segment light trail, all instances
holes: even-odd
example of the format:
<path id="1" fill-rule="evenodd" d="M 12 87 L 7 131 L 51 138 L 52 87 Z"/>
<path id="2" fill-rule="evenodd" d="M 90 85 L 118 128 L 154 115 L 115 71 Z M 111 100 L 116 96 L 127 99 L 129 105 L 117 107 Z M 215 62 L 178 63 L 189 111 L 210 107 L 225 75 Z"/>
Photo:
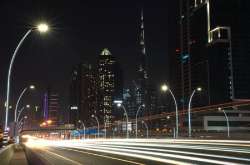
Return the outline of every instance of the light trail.
<path id="1" fill-rule="evenodd" d="M 181 159 L 185 160 L 196 161 L 200 162 L 218 164 L 223 165 L 227 164 L 234 165 L 242 165 L 239 163 L 234 163 L 226 161 L 215 160 L 211 159 L 202 158 L 190 156 L 179 155 L 175 154 L 159 153 L 147 151 L 134 150 L 126 149 L 119 148 L 119 149 L 114 148 L 110 147 L 100 147 L 90 146 L 86 147 L 85 145 L 84 150 L 88 150 L 101 152 L 108 153 L 116 154 L 120 155 L 121 153 L 125 156 L 130 156 L 134 157 L 134 153 L 138 154 L 144 154 L 144 156 L 148 156 L 148 155 L 152 156 L 152 155 L 156 156 L 172 158 L 177 159 Z M 84 148 L 75 147 L 71 147 L 74 148 L 82 149 Z M 116 153 L 115 153 L 111 151 L 116 151 Z M 129 152 L 127 153 L 123 153 L 121 152 Z M 143 155 L 139 155 L 141 156 Z"/>
<path id="2" fill-rule="evenodd" d="M 114 157 L 104 155 L 92 153 L 89 152 L 76 150 L 67 148 L 59 147 L 62 149 L 66 150 L 73 151 L 85 154 L 96 156 L 104 158 L 116 160 L 132 164 L 141 165 L 145 165 L 145 164 L 133 161 L 122 159 Z"/>
<path id="3" fill-rule="evenodd" d="M 136 158 L 149 160 L 154 161 L 165 163 L 167 163 L 179 165 L 192 165 L 192 163 L 187 163 L 179 161 L 167 159 L 160 158 L 146 155 L 141 155 L 133 153 L 124 153 L 115 151 L 111 151 L 108 150 L 104 152 L 106 153 L 118 155 L 127 156 Z M 101 152 L 103 153 L 104 151 L 100 149 L 95 149 L 87 148 L 87 150 L 95 151 L 97 152 Z M 74 151 L 82 153 L 84 153 L 83 151 L 75 150 Z M 71 149 L 65 148 L 63 149 L 69 150 Z M 79 149 L 78 147 L 77 149 Z"/>
<path id="4" fill-rule="evenodd" d="M 189 145 L 177 144 L 160 144 L 142 143 L 127 143 L 121 142 L 123 143 L 114 142 L 112 143 L 104 143 L 106 144 L 115 145 L 113 144 L 128 146 L 139 146 L 156 147 L 173 148 L 188 149 L 205 150 L 216 151 L 231 152 L 244 153 L 249 154 L 250 152 L 250 150 L 248 149 L 237 149 L 233 148 L 219 147 L 212 147 L 208 145 L 193 145 L 187 144 Z"/>
<path id="5" fill-rule="evenodd" d="M 233 160 L 248 161 L 250 162 L 250 159 L 244 158 L 233 157 L 227 156 L 223 156 L 211 154 L 205 154 L 193 152 L 179 151 L 175 150 L 159 149 L 150 148 L 140 147 L 132 147 L 122 146 L 118 146 L 112 145 L 113 148 L 121 148 L 132 149 L 152 151 L 164 152 L 168 152 L 182 154 L 194 155 L 198 156 L 211 157 L 216 158 L 229 159 Z M 102 145 L 101 146 L 107 147 L 110 145 Z"/>
<path id="6" fill-rule="evenodd" d="M 207 163 L 216 164 L 223 164 L 238 165 L 241 161 L 246 164 L 250 164 L 249 153 L 250 155 L 250 149 L 249 147 L 250 141 L 220 140 L 203 140 L 181 139 L 100 139 L 78 140 L 46 140 L 30 137 L 28 142 L 25 145 L 29 147 L 35 147 L 43 149 L 44 148 L 45 150 L 50 147 L 54 147 L 62 149 L 100 157 L 112 159 L 120 161 L 129 161 L 131 160 L 122 159 L 112 156 L 103 155 L 102 153 L 131 157 L 164 163 L 173 164 L 190 164 L 189 162 L 201 164 Z M 142 163 L 132 161 L 127 163 L 138 164 L 142 165 Z M 247 155 L 237 155 L 239 154 L 249 154 Z M 93 152 L 100 152 L 98 153 L 91 153 Z M 212 152 L 218 152 L 217 154 Z M 229 154 L 233 156 L 229 156 Z"/>
<path id="7" fill-rule="evenodd" d="M 83 165 L 83 164 L 74 160 L 67 158 L 63 156 L 50 151 L 44 149 L 43 151 L 45 151 L 50 154 L 65 160 L 71 162 L 71 164 L 78 165 Z"/>

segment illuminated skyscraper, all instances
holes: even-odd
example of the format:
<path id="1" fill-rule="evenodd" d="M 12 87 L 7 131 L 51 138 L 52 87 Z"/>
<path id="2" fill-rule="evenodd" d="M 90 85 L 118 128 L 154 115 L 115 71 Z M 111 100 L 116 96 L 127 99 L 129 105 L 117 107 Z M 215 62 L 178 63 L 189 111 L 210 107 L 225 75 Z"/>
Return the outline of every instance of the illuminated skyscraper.
<path id="1" fill-rule="evenodd" d="M 249 87 L 250 76 L 248 72 L 250 69 L 250 57 L 249 59 L 250 51 L 250 30 L 250 17 L 248 12 L 250 8 L 250 1 L 246 0 L 237 0 L 233 1 L 223 0 L 180 0 L 180 14 L 179 18 L 180 28 L 180 44 L 176 51 L 177 58 L 173 57 L 172 59 L 178 60 L 176 67 L 172 73 L 174 74 L 175 82 L 180 83 L 175 88 L 182 96 L 178 98 L 178 102 L 183 104 L 182 108 L 186 109 L 190 95 L 197 86 L 200 86 L 204 89 L 199 96 L 194 97 L 193 106 L 204 106 L 212 104 L 216 104 L 241 99 L 250 99 L 250 85 Z"/>
<path id="2" fill-rule="evenodd" d="M 139 53 L 137 73 L 137 78 L 135 82 L 134 81 L 136 88 L 135 92 L 136 98 L 136 102 L 137 106 L 139 106 L 143 104 L 145 104 L 146 96 L 146 82 L 148 78 L 147 68 L 146 61 L 146 50 L 145 43 L 144 26 L 144 20 L 143 9 L 141 12 L 141 17 L 140 34 L 139 41 L 140 49 Z"/>
<path id="3" fill-rule="evenodd" d="M 74 67 L 72 74 L 70 89 L 70 97 L 69 122 L 70 124 L 74 124 L 76 127 L 80 127 L 82 121 L 85 125 L 89 125 L 91 122 L 91 116 L 92 114 L 96 114 L 98 110 L 98 106 L 97 99 L 98 91 L 97 76 L 96 72 L 92 67 L 92 65 L 86 63 L 82 63 Z"/>
<path id="4" fill-rule="evenodd" d="M 51 124 L 56 125 L 57 125 L 59 121 L 59 115 L 60 107 L 59 98 L 59 94 L 51 90 L 51 88 L 48 88 L 47 92 L 44 94 L 43 103 L 43 110 L 44 110 L 43 114 L 44 120 L 51 120 L 54 122 Z"/>
<path id="5" fill-rule="evenodd" d="M 116 99 L 122 100 L 122 81 L 123 81 L 122 77 L 122 73 L 119 65 L 108 49 L 105 48 L 101 53 L 99 57 L 98 66 L 99 87 L 99 110 L 97 115 L 104 123 L 108 128 L 112 122 L 113 116 L 112 117 L 113 101 Z"/>

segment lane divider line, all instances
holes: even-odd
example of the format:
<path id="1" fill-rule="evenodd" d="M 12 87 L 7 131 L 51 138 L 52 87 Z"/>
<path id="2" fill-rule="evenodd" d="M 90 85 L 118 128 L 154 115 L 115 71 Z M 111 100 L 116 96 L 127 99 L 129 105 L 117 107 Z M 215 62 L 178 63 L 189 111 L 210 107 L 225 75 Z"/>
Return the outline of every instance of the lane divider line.
<path id="1" fill-rule="evenodd" d="M 145 164 L 133 161 L 122 159 L 114 157 L 104 155 L 98 154 L 93 153 L 89 152 L 76 150 L 62 147 L 59 147 L 65 150 L 68 150 L 82 153 L 95 156 L 102 157 L 104 158 L 116 160 L 129 163 L 139 165 L 145 165 Z"/>
<path id="2" fill-rule="evenodd" d="M 72 163 L 76 165 L 83 165 L 83 164 L 74 160 L 70 159 L 58 154 L 52 152 L 44 149 L 44 151 L 45 151 L 52 155 L 59 157 Z"/>
<path id="3" fill-rule="evenodd" d="M 147 155 L 141 155 L 134 153 L 124 153 L 115 151 L 105 150 L 89 148 L 83 148 L 85 149 L 79 148 L 74 147 L 72 148 L 81 149 L 79 150 L 77 150 L 65 148 L 66 149 L 71 150 L 82 153 L 84 153 L 86 152 L 81 150 L 87 150 L 98 152 L 113 154 L 125 156 L 137 158 L 144 159 L 152 161 L 155 161 L 165 163 L 179 165 L 193 165 L 193 163 L 187 163 L 182 161 L 178 161 L 164 158 L 160 158 Z"/>

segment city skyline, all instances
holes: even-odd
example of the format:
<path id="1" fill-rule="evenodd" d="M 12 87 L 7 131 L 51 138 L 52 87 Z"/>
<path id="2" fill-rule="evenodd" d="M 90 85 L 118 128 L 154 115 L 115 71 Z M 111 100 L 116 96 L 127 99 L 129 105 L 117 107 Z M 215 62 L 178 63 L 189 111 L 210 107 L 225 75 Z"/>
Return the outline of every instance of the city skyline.
<path id="1" fill-rule="evenodd" d="M 58 8 L 53 12 L 48 12 L 52 17 L 47 15 L 42 18 L 52 24 L 51 34 L 47 34 L 44 36 L 39 36 L 35 32 L 31 37 L 27 39 L 27 45 L 31 44 L 32 46 L 23 45 L 23 49 L 19 53 L 13 72 L 13 81 L 16 82 L 11 91 L 12 99 L 16 100 L 15 96 L 24 85 L 30 83 L 37 83 L 39 93 L 44 92 L 49 85 L 56 86 L 57 90 L 65 89 L 68 85 L 69 81 L 71 68 L 76 64 L 82 62 L 89 62 L 96 64 L 96 58 L 102 48 L 108 47 L 117 57 L 116 57 L 125 71 L 125 86 L 129 86 L 136 77 L 135 71 L 137 66 L 136 62 L 132 63 L 128 66 L 129 60 L 137 55 L 139 41 L 138 36 L 140 32 L 140 14 L 142 7 L 144 10 L 144 16 L 146 27 L 147 46 L 152 77 L 156 80 L 165 81 L 167 77 L 168 70 L 167 65 L 167 55 L 169 51 L 174 50 L 173 46 L 171 50 L 167 48 L 168 38 L 168 33 L 169 11 L 167 11 L 159 4 L 154 8 L 150 8 L 150 3 L 134 3 L 128 1 L 127 5 L 123 5 L 116 3 L 110 3 L 113 7 L 107 13 L 102 16 L 96 13 L 102 4 L 96 6 L 92 3 L 87 3 L 89 7 L 93 7 L 93 10 L 88 9 L 89 13 L 83 12 L 88 16 L 83 16 L 84 18 L 89 17 L 92 21 L 85 22 L 83 21 L 77 22 L 79 18 L 71 20 L 62 17 L 62 9 L 57 13 Z M 9 57 L 15 44 L 18 40 L 16 36 L 20 37 L 28 26 L 34 21 L 26 22 L 27 27 L 18 25 L 16 29 L 8 29 L 4 26 L 2 31 L 10 30 L 15 32 L 8 35 L 2 35 L 5 40 L 1 49 L 4 55 L 1 64 L 2 67 L 0 75 L 5 80 Z M 45 7 L 47 3 L 41 3 L 32 10 L 39 9 L 36 11 L 29 11 L 36 13 L 40 19 L 43 12 L 53 8 L 53 4 L 48 8 Z M 0 87 L 1 91 L 0 96 L 0 104 L 2 105 L 5 98 L 5 85 L 6 81 L 1 81 Z M 17 9 L 25 19 L 37 20 L 33 18 L 27 16 L 29 12 Z M 12 3 L 4 2 L 2 8 L 1 12 L 7 12 Z M 81 30 L 87 24 L 86 29 L 94 28 L 93 33 L 87 34 L 85 29 L 83 33 Z M 17 24 L 23 23 L 18 16 L 10 25 L 14 23 Z M 116 16 L 111 15 L 119 9 L 124 12 Z M 65 97 L 69 96 L 68 92 L 62 91 L 61 96 Z M 160 14 L 166 17 L 166 22 L 159 19 Z M 98 17 L 104 18 L 109 16 L 107 21 L 101 20 L 99 21 Z M 61 16 L 55 20 L 53 20 L 59 12 Z M 80 8 L 78 2 L 72 7 Z M 19 72 L 26 72 L 26 75 L 20 76 Z M 63 1 L 61 4 L 66 10 L 66 5 Z M 157 28 L 159 32 L 155 33 L 151 33 Z M 9 17 L 14 18 L 14 14 L 10 13 Z M 125 12 L 128 9 L 134 12 L 129 13 Z M 77 35 L 73 41 L 71 35 Z M 74 24 L 79 24 L 81 27 L 75 27 Z M 42 93 L 36 96 L 37 98 L 41 97 Z M 102 10 L 105 10 L 105 6 L 109 8 L 107 3 Z M 132 3 L 134 7 L 128 8 Z M 116 28 L 115 32 L 109 31 Z M 160 4 L 166 7 L 166 4 L 162 3 Z M 72 46 L 65 46 L 66 43 Z M 81 35 L 86 35 L 83 39 Z"/>
<path id="2" fill-rule="evenodd" d="M 119 1 L 115 0 L 105 1 L 93 0 L 89 1 L 45 0 L 9 1 L 5 0 L 0 2 L 0 18 L 2 23 L 0 29 L 0 160 L 2 164 L 45 164 L 63 164 L 124 165 L 135 164 L 139 165 L 172 164 L 250 164 L 250 44 L 250 0 L 187 0 L 157 1 L 135 0 Z"/>

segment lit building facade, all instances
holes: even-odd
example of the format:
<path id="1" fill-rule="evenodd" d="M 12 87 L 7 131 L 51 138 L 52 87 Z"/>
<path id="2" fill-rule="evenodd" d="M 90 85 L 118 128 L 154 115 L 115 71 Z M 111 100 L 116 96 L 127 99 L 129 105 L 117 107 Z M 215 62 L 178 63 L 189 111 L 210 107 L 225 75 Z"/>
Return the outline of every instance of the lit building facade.
<path id="1" fill-rule="evenodd" d="M 144 19 L 143 10 L 141 13 L 141 17 L 140 32 L 139 43 L 140 47 L 138 55 L 138 63 L 137 74 L 137 78 L 135 82 L 134 80 L 135 88 L 135 95 L 136 103 L 138 107 L 146 102 L 146 88 L 147 84 L 146 82 L 148 78 L 146 58 L 146 48 L 145 43 L 144 24 Z"/>
<path id="2" fill-rule="evenodd" d="M 52 91 L 51 87 L 50 89 L 49 87 L 47 91 L 44 95 L 43 102 L 43 117 L 45 121 L 48 120 L 52 120 L 52 124 L 50 125 L 56 126 L 59 122 L 60 111 L 59 94 L 56 92 Z"/>
<path id="3" fill-rule="evenodd" d="M 105 48 L 101 53 L 99 57 L 98 64 L 98 75 L 99 101 L 99 109 L 97 114 L 98 116 L 105 125 L 107 128 L 111 125 L 114 113 L 112 112 L 114 108 L 113 105 L 114 100 L 122 100 L 122 93 L 123 85 L 122 73 L 121 69 L 119 65 L 108 49 Z"/>
<path id="4" fill-rule="evenodd" d="M 98 110 L 98 88 L 96 71 L 92 68 L 92 65 L 84 63 L 83 63 L 74 67 L 72 74 L 70 90 L 70 97 L 69 118 L 69 122 L 70 124 L 74 124 L 75 127 L 81 128 L 82 124 L 89 125 L 91 122 L 91 116 L 92 114 L 96 114 Z"/>
<path id="5" fill-rule="evenodd" d="M 175 91 L 177 91 L 178 101 L 182 109 L 186 109 L 188 104 L 189 97 L 194 89 L 199 86 L 203 88 L 203 90 L 200 94 L 196 94 L 193 100 L 193 106 L 204 106 L 232 101 L 240 99 L 250 99 L 250 86 L 248 82 L 250 81 L 250 75 L 247 73 L 250 68 L 249 61 L 250 63 L 250 42 L 248 38 L 250 37 L 250 30 L 246 30 L 250 28 L 249 14 L 246 12 L 249 11 L 250 2 L 245 0 L 230 1 L 224 0 L 217 1 L 207 0 L 180 0 L 180 14 L 179 18 L 180 32 L 180 43 L 176 50 L 176 57 L 172 57 L 178 68 L 172 73 L 173 82 L 177 82 L 178 86 L 175 86 Z"/>

